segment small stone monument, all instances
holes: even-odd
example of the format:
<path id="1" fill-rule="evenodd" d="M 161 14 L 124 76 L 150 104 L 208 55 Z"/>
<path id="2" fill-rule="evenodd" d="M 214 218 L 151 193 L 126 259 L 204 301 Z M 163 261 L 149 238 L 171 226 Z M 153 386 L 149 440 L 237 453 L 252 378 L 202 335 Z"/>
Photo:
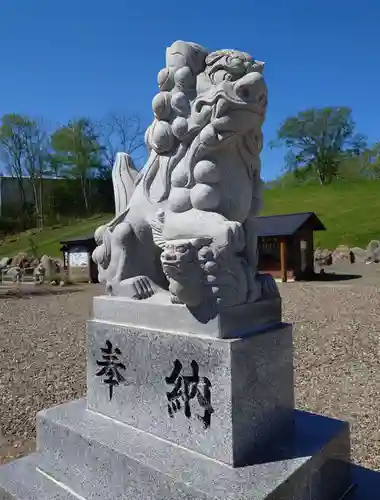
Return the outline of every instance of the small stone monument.
<path id="1" fill-rule="evenodd" d="M 261 130 L 267 106 L 267 91 L 263 76 L 264 64 L 237 50 L 208 51 L 196 44 L 177 41 L 166 52 L 166 67 L 158 73 L 159 92 L 152 102 L 155 117 L 145 136 L 150 155 L 144 168 L 136 177 L 131 160 L 124 169 L 116 168 L 113 175 L 117 213 L 115 219 L 95 232 L 97 244 L 93 257 L 99 268 L 99 276 L 109 294 L 94 298 L 93 318 L 88 322 L 87 399 L 71 402 L 37 414 L 37 453 L 0 468 L 0 499 L 205 500 L 338 500 L 351 488 L 349 428 L 346 423 L 294 410 L 292 326 L 282 323 L 280 296 L 272 277 L 257 274 L 257 250 L 256 217 L 261 206 L 260 153 L 262 142 Z"/>

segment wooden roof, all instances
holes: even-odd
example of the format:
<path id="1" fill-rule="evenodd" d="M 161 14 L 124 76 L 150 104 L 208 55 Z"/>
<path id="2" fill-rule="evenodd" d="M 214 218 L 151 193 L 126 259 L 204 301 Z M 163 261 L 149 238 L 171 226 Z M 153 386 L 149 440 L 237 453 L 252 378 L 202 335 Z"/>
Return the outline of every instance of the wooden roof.
<path id="1" fill-rule="evenodd" d="M 307 229 L 311 231 L 325 230 L 326 228 L 314 212 L 306 212 L 302 213 L 284 214 L 268 216 L 262 216 L 257 218 L 258 222 L 258 237 L 289 236 L 293 235 L 301 229 Z"/>

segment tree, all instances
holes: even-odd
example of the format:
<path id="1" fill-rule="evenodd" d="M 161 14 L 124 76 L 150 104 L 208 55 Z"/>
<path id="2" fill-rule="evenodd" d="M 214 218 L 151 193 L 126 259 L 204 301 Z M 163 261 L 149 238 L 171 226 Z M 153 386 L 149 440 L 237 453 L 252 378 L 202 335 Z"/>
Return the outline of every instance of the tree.
<path id="1" fill-rule="evenodd" d="M 356 179 L 359 178 L 371 180 L 380 180 L 380 143 L 377 143 L 372 146 L 364 150 L 360 155 L 346 159 L 342 164 L 342 169 L 341 167 L 342 175 L 346 178 Z"/>
<path id="2" fill-rule="evenodd" d="M 32 121 L 25 127 L 24 132 L 25 162 L 25 168 L 28 179 L 32 187 L 35 206 L 35 211 L 39 226 L 43 228 L 44 220 L 43 193 L 44 178 L 48 174 L 50 166 L 49 136 L 44 127 L 41 119 Z"/>
<path id="3" fill-rule="evenodd" d="M 21 204 L 21 210 L 23 214 L 27 210 L 26 201 L 26 196 L 23 182 L 24 172 L 23 159 L 24 161 L 24 148 L 21 131 L 27 119 L 25 117 L 15 114 L 7 114 L 2 117 L 0 131 L 0 142 L 2 154 L 2 158 L 8 173 L 17 180 Z"/>
<path id="4" fill-rule="evenodd" d="M 102 151 L 104 159 L 104 166 L 110 170 L 114 164 L 117 152 L 124 152 L 134 156 L 138 161 L 143 156 L 144 140 L 144 130 L 137 115 L 129 115 L 125 113 L 109 113 L 98 125 L 100 141 L 103 147 Z"/>
<path id="5" fill-rule="evenodd" d="M 365 150 L 363 154 L 364 165 L 363 167 L 365 177 L 375 180 L 380 180 L 380 143 L 376 143 L 372 148 Z"/>
<path id="6" fill-rule="evenodd" d="M 70 122 L 65 126 L 60 128 L 53 133 L 51 137 L 51 142 L 53 150 L 52 160 L 52 164 L 56 166 L 60 165 L 60 171 L 63 176 L 74 179 L 78 179 L 80 181 L 85 208 L 88 213 L 90 212 L 90 187 L 91 179 L 102 165 L 101 160 L 102 147 L 99 142 L 99 137 L 95 130 L 94 124 L 87 118 L 82 118 Z"/>
<path id="7" fill-rule="evenodd" d="M 365 147 L 365 141 L 362 135 L 355 133 L 355 123 L 352 117 L 350 108 L 344 107 L 327 107 L 318 109 L 314 108 L 304 111 L 293 117 L 286 119 L 277 132 L 277 139 L 272 142 L 272 146 L 285 146 L 288 150 L 285 158 L 287 171 L 292 171 L 298 174 L 314 171 L 321 184 L 328 184 L 338 175 L 340 163 L 348 157 L 354 157 L 360 155 Z"/>
<path id="8" fill-rule="evenodd" d="M 1 118 L 0 137 L 0 147 L 2 152 L 2 156 L 7 170 L 10 175 L 17 180 L 21 204 L 21 209 L 22 213 L 26 213 L 31 219 L 31 214 L 28 206 L 25 188 L 26 182 L 29 182 L 32 188 L 35 214 L 41 225 L 43 224 L 43 178 L 47 168 L 48 156 L 48 136 L 44 129 L 42 121 L 38 119 L 33 119 L 25 115 L 13 114 L 6 114 Z"/>

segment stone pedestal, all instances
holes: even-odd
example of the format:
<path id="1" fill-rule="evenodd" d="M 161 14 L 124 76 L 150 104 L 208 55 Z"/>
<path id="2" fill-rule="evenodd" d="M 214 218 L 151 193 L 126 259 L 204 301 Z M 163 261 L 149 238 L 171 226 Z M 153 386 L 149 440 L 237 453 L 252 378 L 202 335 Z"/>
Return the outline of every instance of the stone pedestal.
<path id="1" fill-rule="evenodd" d="M 260 303 L 225 312 L 207 324 L 197 323 L 185 307 L 101 297 L 94 300 L 94 316 L 88 326 L 87 400 L 74 401 L 39 413 L 37 419 L 37 453 L 0 468 L 0 499 L 71 500 L 77 499 L 128 500 L 132 499 L 179 500 L 225 500 L 339 500 L 351 487 L 349 429 L 346 423 L 320 416 L 294 410 L 293 389 L 292 326 L 280 323 L 280 302 L 262 304 L 262 314 L 259 321 Z"/>

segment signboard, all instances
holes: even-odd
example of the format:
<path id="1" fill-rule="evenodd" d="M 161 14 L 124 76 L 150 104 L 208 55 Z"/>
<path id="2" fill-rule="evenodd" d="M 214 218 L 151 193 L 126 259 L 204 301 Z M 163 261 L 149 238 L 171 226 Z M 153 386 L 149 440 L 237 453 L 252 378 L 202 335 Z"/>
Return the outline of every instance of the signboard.
<path id="1" fill-rule="evenodd" d="M 69 255 L 69 265 L 71 268 L 74 267 L 87 267 L 89 264 L 89 256 L 87 252 L 70 252 Z"/>

